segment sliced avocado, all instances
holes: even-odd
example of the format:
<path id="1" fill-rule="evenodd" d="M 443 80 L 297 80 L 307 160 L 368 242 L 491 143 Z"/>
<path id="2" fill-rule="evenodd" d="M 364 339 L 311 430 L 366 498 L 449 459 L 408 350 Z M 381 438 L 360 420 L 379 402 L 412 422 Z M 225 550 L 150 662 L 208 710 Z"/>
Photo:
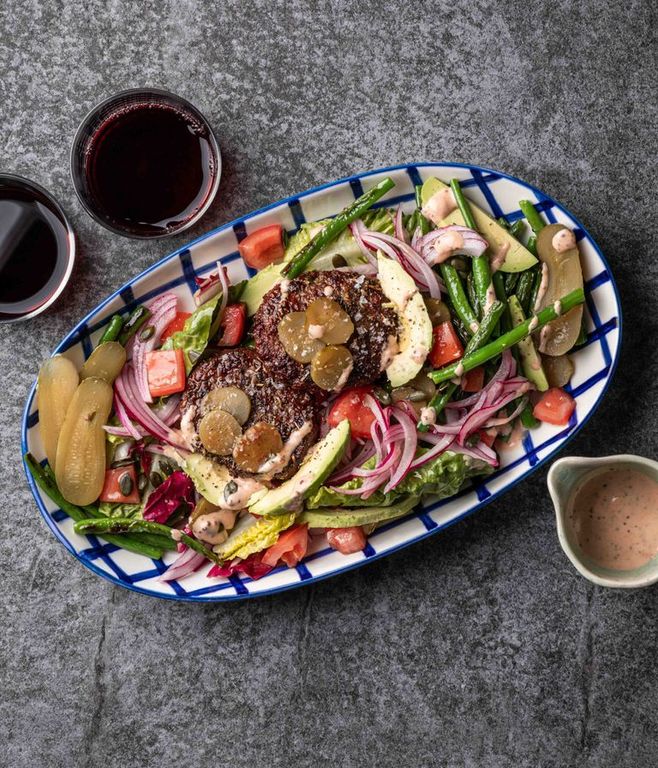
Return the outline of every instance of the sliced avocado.
<path id="1" fill-rule="evenodd" d="M 219 506 L 224 503 L 224 489 L 231 478 L 228 469 L 222 465 L 217 464 L 210 459 L 199 453 L 192 453 L 184 456 L 178 454 L 177 458 L 186 474 L 192 479 L 196 488 L 202 496 L 215 506 Z"/>
<path id="2" fill-rule="evenodd" d="M 246 305 L 248 316 L 254 315 L 261 303 L 264 296 L 280 279 L 280 273 L 284 263 L 279 264 L 271 264 L 258 272 L 248 280 L 242 294 L 241 299 Z"/>
<path id="3" fill-rule="evenodd" d="M 338 528 L 368 525 L 382 522 L 400 517 L 411 511 L 419 501 L 419 496 L 409 496 L 388 507 L 340 508 L 327 508 L 320 510 L 306 510 L 298 518 L 298 523 L 307 523 L 310 528 Z"/>
<path id="4" fill-rule="evenodd" d="M 299 508 L 303 499 L 315 492 L 330 475 L 340 460 L 350 438 L 350 425 L 348 420 L 344 420 L 335 427 L 311 450 L 295 475 L 277 487 L 268 491 L 248 508 L 251 513 L 258 516 L 286 514 Z"/>
<path id="5" fill-rule="evenodd" d="M 533 255 L 503 227 L 475 204 L 469 201 L 478 231 L 488 241 L 491 253 L 497 251 L 507 243 L 509 244 L 509 251 L 499 271 L 508 272 L 522 272 L 537 263 L 537 258 Z M 421 192 L 421 199 L 424 204 L 433 194 L 448 187 L 444 182 L 432 177 L 424 182 Z M 464 225 L 464 220 L 460 211 L 457 209 L 440 222 L 440 226 L 447 226 L 453 224 Z"/>
<path id="6" fill-rule="evenodd" d="M 543 369 L 541 359 L 535 347 L 531 336 L 529 336 L 517 344 L 519 349 L 523 371 L 526 378 L 536 386 L 539 391 L 546 391 L 549 387 L 545 373 Z M 525 315 L 516 295 L 511 295 L 508 300 L 512 323 L 515 327 L 523 323 L 526 319 Z"/>
<path id="7" fill-rule="evenodd" d="M 402 386 L 414 378 L 419 373 L 432 346 L 432 326 L 426 306 L 413 279 L 397 262 L 378 252 L 378 276 L 384 294 L 393 303 L 400 321 L 399 351 L 385 370 L 393 388 Z"/>

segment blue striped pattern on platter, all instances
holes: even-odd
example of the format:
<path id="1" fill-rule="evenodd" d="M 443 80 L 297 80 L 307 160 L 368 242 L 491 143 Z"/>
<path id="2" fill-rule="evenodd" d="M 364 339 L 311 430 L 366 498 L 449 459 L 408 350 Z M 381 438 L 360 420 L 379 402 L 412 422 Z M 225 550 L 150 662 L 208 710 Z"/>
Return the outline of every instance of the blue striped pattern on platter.
<path id="1" fill-rule="evenodd" d="M 410 515 L 382 526 L 370 536 L 366 551 L 346 557 L 327 548 L 315 549 L 295 569 L 280 567 L 256 582 L 248 578 L 207 579 L 208 566 L 178 582 L 158 582 L 157 578 L 177 555 L 168 552 L 163 563 L 116 548 L 96 536 L 81 537 L 73 533 L 73 521 L 40 492 L 28 475 L 29 484 L 47 525 L 67 550 L 91 570 L 114 583 L 150 596 L 187 601 L 226 601 L 279 592 L 350 570 L 429 536 L 487 504 L 553 457 L 588 420 L 608 387 L 618 359 L 621 336 L 621 316 L 618 292 L 606 259 L 581 223 L 553 199 L 517 178 L 476 166 L 442 163 L 420 163 L 381 169 L 336 181 L 273 204 L 208 233 L 144 271 L 96 307 L 63 339 L 54 352 L 65 352 L 79 367 L 98 341 L 111 314 L 130 312 L 135 306 L 165 291 L 176 292 L 181 308 L 193 309 L 194 276 L 208 274 L 221 259 L 235 282 L 253 273 L 241 261 L 236 245 L 248 233 L 268 224 L 281 223 L 290 233 L 302 222 L 333 216 L 364 191 L 390 175 L 397 184 L 378 205 L 402 204 L 405 209 L 413 209 L 414 185 L 430 177 L 459 178 L 468 196 L 484 209 L 511 222 L 522 217 L 517 201 L 525 198 L 534 201 L 547 221 L 564 223 L 576 231 L 585 276 L 587 343 L 574 354 L 575 372 L 569 387 L 578 404 L 567 428 L 542 425 L 527 435 L 522 445 L 502 453 L 500 468 L 483 482 L 441 502 L 428 498 Z M 44 458 L 33 386 L 26 404 L 22 428 L 22 448 L 40 460 Z"/>

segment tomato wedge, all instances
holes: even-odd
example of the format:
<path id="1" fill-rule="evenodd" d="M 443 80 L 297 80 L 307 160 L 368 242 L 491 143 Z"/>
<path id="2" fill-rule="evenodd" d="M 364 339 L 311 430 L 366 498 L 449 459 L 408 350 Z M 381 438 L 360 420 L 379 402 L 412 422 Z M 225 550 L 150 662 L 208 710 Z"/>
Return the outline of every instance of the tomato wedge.
<path id="1" fill-rule="evenodd" d="M 147 375 L 150 394 L 154 397 L 161 397 L 184 391 L 186 382 L 184 355 L 182 349 L 175 350 L 160 350 L 148 352 L 146 356 Z"/>
<path id="2" fill-rule="evenodd" d="M 99 499 L 101 501 L 115 503 L 137 504 L 141 501 L 139 492 L 137 485 L 135 466 L 133 464 L 115 469 L 108 469 L 105 474 L 104 484 Z M 128 493 L 124 494 L 122 490 L 122 484 L 127 490 L 130 489 Z"/>
<path id="3" fill-rule="evenodd" d="M 429 355 L 430 362 L 436 369 L 460 359 L 463 355 L 463 347 L 450 320 L 433 327 L 433 345 Z"/>
<path id="4" fill-rule="evenodd" d="M 567 425 L 576 406 L 576 402 L 572 396 L 560 388 L 554 387 L 546 391 L 534 407 L 533 414 L 536 418 L 543 422 L 559 426 Z"/>
<path id="5" fill-rule="evenodd" d="M 473 369 L 465 374 L 462 380 L 461 387 L 462 391 L 471 393 L 478 392 L 484 387 L 484 373 L 485 375 L 484 367 L 480 366 Z"/>
<path id="6" fill-rule="evenodd" d="M 363 528 L 359 526 L 354 527 L 326 529 L 326 537 L 331 548 L 345 555 L 355 553 L 361 551 L 365 548 L 367 541 Z"/>
<path id="7" fill-rule="evenodd" d="M 335 401 L 330 410 L 328 417 L 328 422 L 331 427 L 336 427 L 343 419 L 348 419 L 350 423 L 352 437 L 371 438 L 371 426 L 375 419 L 374 413 L 364 402 L 365 396 L 374 394 L 372 388 L 367 385 L 346 390 Z"/>
<path id="8" fill-rule="evenodd" d="M 282 533 L 276 543 L 267 549 L 262 558 L 263 565 L 274 567 L 281 560 L 290 567 L 294 567 L 297 563 L 301 561 L 306 554 L 309 540 L 308 531 L 308 525 L 296 525 Z"/>
<path id="9" fill-rule="evenodd" d="M 483 443 L 489 447 L 492 447 L 497 438 L 497 434 L 495 428 L 486 430 L 481 428 L 478 432 L 479 438 Z"/>
<path id="10" fill-rule="evenodd" d="M 182 330 L 183 330 L 186 321 L 191 316 L 190 312 L 176 312 L 176 315 L 172 321 L 166 326 L 161 335 L 161 341 L 164 341 L 174 334 Z"/>
<path id="11" fill-rule="evenodd" d="M 237 346 L 242 339 L 245 331 L 246 319 L 246 305 L 243 303 L 229 304 L 225 309 L 220 325 L 221 335 L 217 343 L 218 346 L 227 347 Z"/>
<path id="12" fill-rule="evenodd" d="M 257 230 L 250 234 L 239 243 L 238 249 L 241 256 L 248 266 L 258 270 L 283 259 L 285 250 L 282 224 L 273 224 Z"/>

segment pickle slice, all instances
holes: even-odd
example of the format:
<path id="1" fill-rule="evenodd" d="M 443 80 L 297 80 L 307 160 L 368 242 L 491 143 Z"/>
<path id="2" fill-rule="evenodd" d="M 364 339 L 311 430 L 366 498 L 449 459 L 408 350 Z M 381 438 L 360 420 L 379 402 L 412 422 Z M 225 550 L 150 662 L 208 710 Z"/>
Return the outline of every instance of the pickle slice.
<path id="1" fill-rule="evenodd" d="M 311 364 L 311 378 L 316 385 L 325 390 L 334 390 L 342 387 L 353 367 L 353 357 L 347 348 L 343 346 L 336 346 L 330 345 L 319 351 L 313 358 Z"/>
<path id="2" fill-rule="evenodd" d="M 337 302 L 329 298 L 321 297 L 310 303 L 306 311 L 306 323 L 305 328 L 308 335 L 312 338 L 320 338 L 326 345 L 337 345 L 346 343 L 354 332 L 354 325 L 350 317 Z"/>
<path id="3" fill-rule="evenodd" d="M 205 414 L 198 425 L 198 432 L 201 442 L 206 450 L 221 456 L 230 455 L 233 449 L 236 440 L 241 434 L 241 427 L 237 420 L 230 414 L 220 409 L 215 409 Z"/>
<path id="4" fill-rule="evenodd" d="M 251 406 L 251 402 L 249 396 L 242 390 L 234 386 L 219 387 L 212 390 L 205 395 L 200 404 L 202 413 L 218 409 L 224 411 L 234 417 L 239 424 L 243 425 L 249 417 Z"/>
<path id="5" fill-rule="evenodd" d="M 81 380 L 91 377 L 96 377 L 104 380 L 111 385 L 120 373 L 126 361 L 126 350 L 122 345 L 115 341 L 101 343 L 92 353 L 81 368 L 80 375 Z"/>
<path id="6" fill-rule="evenodd" d="M 80 506 L 93 503 L 99 496 L 103 487 L 105 475 L 105 435 L 103 427 L 107 422 L 113 402 L 113 389 L 104 379 L 91 377 L 82 381 L 76 390 L 67 410 L 58 441 L 55 472 L 59 490 L 67 501 Z"/>
<path id="7" fill-rule="evenodd" d="M 57 444 L 64 419 L 69 405 L 79 384 L 79 376 L 75 366 L 68 358 L 58 355 L 44 362 L 38 374 L 37 403 L 39 411 L 39 429 L 46 456 L 51 467 L 54 471 L 56 467 Z"/>
<path id="8" fill-rule="evenodd" d="M 271 456 L 279 453 L 283 447 L 282 437 L 275 427 L 265 422 L 258 422 L 246 430 L 242 436 L 237 442 L 233 451 L 234 462 L 242 469 L 248 472 L 256 473 L 266 460 Z"/>
<path id="9" fill-rule="evenodd" d="M 291 312 L 282 318 L 278 326 L 278 336 L 286 352 L 291 358 L 300 363 L 309 363 L 315 354 L 324 347 L 324 340 L 310 338 L 306 330 L 306 314 L 302 312 Z"/>

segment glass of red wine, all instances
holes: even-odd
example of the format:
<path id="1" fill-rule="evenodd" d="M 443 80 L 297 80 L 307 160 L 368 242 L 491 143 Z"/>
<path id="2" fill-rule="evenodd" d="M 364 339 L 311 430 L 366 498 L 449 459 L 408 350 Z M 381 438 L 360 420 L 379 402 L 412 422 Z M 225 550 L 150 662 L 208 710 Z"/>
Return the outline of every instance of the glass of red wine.
<path id="1" fill-rule="evenodd" d="M 39 314 L 52 304 L 62 292 L 71 274 L 75 257 L 75 238 L 73 230 L 60 206 L 48 192 L 39 185 L 22 177 L 11 174 L 0 174 L 0 324 L 29 318 Z"/>
<path id="2" fill-rule="evenodd" d="M 74 185 L 81 203 L 92 217 L 113 232 L 135 238 L 158 238 L 176 234 L 192 226 L 209 208 L 217 191 L 221 173 L 221 154 L 216 140 L 204 116 L 188 101 L 167 91 L 149 88 L 123 91 L 96 106 L 83 120 L 74 139 L 71 154 L 71 171 Z"/>

